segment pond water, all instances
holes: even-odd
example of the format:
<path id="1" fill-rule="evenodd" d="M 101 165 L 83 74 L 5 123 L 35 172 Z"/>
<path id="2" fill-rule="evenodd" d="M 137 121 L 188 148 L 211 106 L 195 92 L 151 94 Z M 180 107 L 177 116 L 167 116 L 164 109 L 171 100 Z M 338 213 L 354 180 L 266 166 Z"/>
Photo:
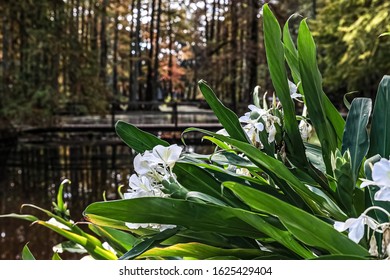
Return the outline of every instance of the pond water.
<path id="1" fill-rule="evenodd" d="M 133 152 L 130 148 L 123 144 L 113 135 L 109 138 L 105 139 L 98 135 L 75 139 L 69 137 L 48 141 L 20 141 L 14 144 L 2 145 L 0 151 L 0 214 L 11 213 L 20 213 L 21 204 L 33 204 L 46 209 L 51 209 L 52 202 L 56 200 L 56 195 L 60 182 L 66 178 L 71 180 L 71 186 L 67 187 L 64 193 L 73 220 L 82 221 L 82 212 L 89 203 L 103 200 L 103 192 L 109 200 L 118 198 L 117 190 L 120 185 L 127 185 L 129 175 L 132 171 Z M 65 239 L 39 225 L 30 225 L 30 222 L 3 217 L 0 221 L 0 259 L 20 259 L 23 246 L 28 242 L 31 250 L 38 259 L 50 259 L 53 253 L 52 247 Z M 43 219 L 47 219 L 45 215 L 25 206 L 22 213 L 34 213 Z M 198 153 L 206 147 L 198 146 L 194 148 Z M 76 258 L 80 256 L 72 256 Z"/>

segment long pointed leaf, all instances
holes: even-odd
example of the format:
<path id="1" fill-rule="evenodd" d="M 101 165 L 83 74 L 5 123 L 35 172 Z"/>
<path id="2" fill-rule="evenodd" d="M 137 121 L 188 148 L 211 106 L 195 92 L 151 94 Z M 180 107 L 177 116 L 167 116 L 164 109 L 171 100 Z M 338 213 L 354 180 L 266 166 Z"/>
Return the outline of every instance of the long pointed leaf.
<path id="1" fill-rule="evenodd" d="M 267 5 L 264 5 L 263 9 L 264 23 L 264 38 L 267 60 L 272 82 L 274 86 L 277 95 L 283 106 L 284 118 L 284 123 L 287 134 L 286 144 L 287 146 L 287 152 L 292 154 L 290 160 L 299 165 L 300 167 L 307 166 L 307 161 L 301 136 L 298 127 L 298 125 L 295 114 L 295 108 L 290 93 L 284 59 L 284 48 L 281 39 L 281 31 L 277 20 Z"/>
<path id="2" fill-rule="evenodd" d="M 206 81 L 201 80 L 198 84 L 201 91 L 206 100 L 210 107 L 214 112 L 220 122 L 230 136 L 238 140 L 246 142 L 248 141 L 246 134 L 242 128 L 238 118 L 235 113 L 221 103 L 221 102 L 216 96 L 212 90 L 205 82 Z"/>
<path id="3" fill-rule="evenodd" d="M 175 235 L 179 230 L 179 228 L 174 228 L 172 229 L 167 229 L 159 233 L 154 236 L 143 241 L 135 246 L 121 257 L 120 256 L 120 260 L 126 260 L 133 259 L 137 257 L 141 254 L 150 249 L 158 245 L 165 240 Z"/>
<path id="4" fill-rule="evenodd" d="M 87 220 L 99 225 L 102 221 L 106 226 L 108 220 L 117 220 L 125 222 L 138 223 L 176 224 L 195 231 L 205 231 L 246 237 L 257 238 L 268 236 L 291 250 L 298 255 L 304 257 L 312 257 L 311 253 L 292 238 L 288 232 L 277 227 L 266 221 L 267 218 L 251 212 L 235 208 L 204 204 L 188 201 L 167 198 L 149 197 L 132 199 L 93 203 L 86 208 L 84 214 Z"/>
<path id="5" fill-rule="evenodd" d="M 236 249 L 225 249 L 204 244 L 192 242 L 191 243 L 177 244 L 168 247 L 162 248 L 154 248 L 147 251 L 138 257 L 140 258 L 151 257 L 189 257 L 197 259 L 208 259 L 216 256 L 221 257 L 233 256 L 242 259 L 252 259 L 261 256 L 266 256 L 271 254 L 268 252 L 264 252 L 260 250 L 256 249 L 246 249 L 242 248 Z"/>
<path id="6" fill-rule="evenodd" d="M 302 210 L 262 192 L 248 188 L 237 183 L 231 182 L 227 182 L 223 184 L 235 193 L 246 203 L 253 208 L 266 213 L 277 216 L 290 232 L 301 241 L 308 245 L 324 249 L 334 254 L 348 254 L 360 256 L 367 256 L 368 252 L 363 248 L 351 240 L 344 234 L 337 231 L 330 225 L 310 214 Z"/>
<path id="7" fill-rule="evenodd" d="M 343 155 L 345 151 L 350 150 L 351 160 L 352 173 L 354 181 L 356 182 L 360 167 L 362 162 L 368 151 L 369 147 L 369 140 L 367 128 L 368 123 L 371 112 L 371 108 L 372 104 L 371 99 L 365 98 L 357 98 L 353 100 L 353 101 L 347 118 L 343 138 L 342 151 Z"/>
<path id="8" fill-rule="evenodd" d="M 333 201 L 329 198 L 325 199 L 325 198 L 308 189 L 282 162 L 265 154 L 250 144 L 235 140 L 228 137 L 200 129 L 190 128 L 184 132 L 196 130 L 212 136 L 232 145 L 247 156 L 252 162 L 270 174 L 274 174 L 278 178 L 287 182 L 291 189 L 299 195 L 307 204 L 312 210 L 318 214 L 326 216 L 329 215 L 338 220 L 345 220 L 346 216 L 335 203 L 330 203 Z"/>
<path id="9" fill-rule="evenodd" d="M 149 133 L 143 131 L 139 129 L 133 125 L 122 121 L 118 121 L 115 126 L 116 132 L 121 139 L 130 147 L 139 153 L 145 152 L 147 150 L 151 150 L 157 145 L 169 146 L 169 143 Z"/>
<path id="10" fill-rule="evenodd" d="M 371 130 L 370 135 L 370 148 L 368 153 L 368 157 L 376 156 L 374 155 L 378 154 L 384 158 L 389 158 L 390 154 L 390 92 L 390 76 L 385 75 L 379 85 L 374 107 L 373 113 Z"/>
<path id="11" fill-rule="evenodd" d="M 316 47 L 312 36 L 307 25 L 306 20 L 303 20 L 300 25 L 299 30 L 298 39 L 299 67 L 301 75 L 303 89 L 305 93 L 305 100 L 309 115 L 320 141 L 324 160 L 328 174 L 332 174 L 331 155 L 336 149 L 338 145 L 337 140 L 337 135 L 327 118 L 326 111 L 326 107 L 324 103 L 324 94 L 322 90 L 322 79 L 318 68 L 316 56 Z"/>

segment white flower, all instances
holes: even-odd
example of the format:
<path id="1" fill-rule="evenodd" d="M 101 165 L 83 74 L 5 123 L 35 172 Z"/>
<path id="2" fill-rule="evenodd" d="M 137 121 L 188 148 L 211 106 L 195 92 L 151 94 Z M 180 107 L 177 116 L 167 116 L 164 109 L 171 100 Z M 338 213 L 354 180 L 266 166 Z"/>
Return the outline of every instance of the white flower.
<path id="1" fill-rule="evenodd" d="M 306 141 L 311 137 L 313 128 L 312 127 L 306 120 L 301 120 L 299 124 L 299 129 L 301 136 L 301 138 L 305 141 Z"/>
<path id="2" fill-rule="evenodd" d="M 148 223 L 127 223 L 126 221 L 125 225 L 130 229 L 148 228 L 150 224 Z"/>
<path id="3" fill-rule="evenodd" d="M 262 148 L 262 143 L 261 143 L 259 135 L 259 131 L 261 131 L 264 129 L 264 125 L 262 123 L 258 123 L 254 125 L 252 124 L 248 124 L 243 127 L 244 131 L 247 135 L 250 141 L 254 144 L 259 143 Z"/>
<path id="4" fill-rule="evenodd" d="M 171 229 L 176 227 L 176 225 L 159 224 L 151 223 L 125 223 L 126 226 L 130 229 L 148 228 L 151 229 L 159 230 L 160 232 L 165 230 L 167 229 Z"/>
<path id="5" fill-rule="evenodd" d="M 152 154 L 150 152 L 146 151 L 144 154 L 145 155 L 137 154 L 135 157 L 133 162 L 134 168 L 135 171 L 140 175 L 144 175 L 152 171 L 152 169 L 157 165 L 149 160 L 150 159 Z"/>
<path id="6" fill-rule="evenodd" d="M 175 144 L 168 147 L 167 147 L 160 145 L 155 146 L 152 151 L 153 157 L 148 158 L 150 162 L 153 162 L 158 164 L 162 164 L 171 168 L 173 167 L 175 163 L 179 160 L 182 150 L 183 149 L 176 144 Z"/>
<path id="7" fill-rule="evenodd" d="M 374 198 L 375 200 L 380 201 L 390 201 L 390 161 L 382 158 L 380 161 L 375 163 L 373 167 L 372 174 L 373 181 L 369 180 L 363 179 L 363 183 L 361 184 L 361 188 L 365 187 L 369 185 L 377 185 L 380 189 L 375 193 Z"/>
<path id="8" fill-rule="evenodd" d="M 246 168 L 237 168 L 235 171 L 235 173 L 239 175 L 243 175 L 246 176 L 251 177 L 251 175 L 250 171 Z"/>
<path id="9" fill-rule="evenodd" d="M 47 222 L 49 224 L 57 227 L 61 229 L 69 230 L 70 231 L 71 229 L 69 227 L 62 223 L 58 221 L 54 218 L 50 218 Z M 69 222 L 74 223 L 71 219 Z"/>
<path id="10" fill-rule="evenodd" d="M 152 186 L 151 181 L 145 176 L 140 176 L 140 177 L 135 174 L 134 174 L 130 177 L 129 181 L 129 185 L 130 187 L 129 192 L 123 194 L 125 199 L 130 199 L 142 197 L 163 197 L 166 195 L 160 190 L 161 185 L 157 184 L 156 184 Z"/>
<path id="11" fill-rule="evenodd" d="M 220 135 L 229 137 L 230 136 L 226 130 L 227 129 L 221 129 L 219 130 L 215 133 Z"/>
<path id="12" fill-rule="evenodd" d="M 288 82 L 290 93 L 291 98 L 294 99 L 301 98 L 302 96 L 302 95 L 298 93 L 298 89 L 297 84 L 296 86 L 293 82 L 292 83 L 289 79 Z"/>
<path id="13" fill-rule="evenodd" d="M 248 137 L 253 144 L 259 143 L 260 145 L 262 144 L 259 137 L 259 132 L 260 132 L 264 130 L 264 125 L 260 120 L 260 119 L 263 115 L 267 114 L 267 111 L 263 109 L 259 108 L 254 105 L 249 105 L 250 112 L 245 113 L 244 116 L 239 117 L 239 121 L 248 124 L 243 127 Z"/>
<path id="14" fill-rule="evenodd" d="M 104 242 L 103 244 L 102 242 L 102 247 L 107 250 L 110 251 L 115 254 L 117 253 L 114 248 L 110 246 L 111 245 L 106 242 Z"/>
<path id="15" fill-rule="evenodd" d="M 367 225 L 371 228 L 375 230 L 376 228 L 376 221 L 370 217 L 364 214 L 363 214 L 356 218 L 350 218 L 348 219 L 344 222 L 335 222 L 334 227 L 337 230 L 341 232 L 347 230 L 348 228 L 349 232 L 348 237 L 352 240 L 357 243 L 363 238 L 364 234 L 364 226 Z"/>
<path id="16" fill-rule="evenodd" d="M 281 126 L 281 122 L 279 118 L 268 113 L 267 114 L 262 116 L 263 119 L 266 123 L 266 130 L 268 133 L 268 142 L 271 143 L 274 141 L 275 141 L 275 136 L 277 131 L 276 128 L 275 123 L 276 123 L 280 126 Z"/>

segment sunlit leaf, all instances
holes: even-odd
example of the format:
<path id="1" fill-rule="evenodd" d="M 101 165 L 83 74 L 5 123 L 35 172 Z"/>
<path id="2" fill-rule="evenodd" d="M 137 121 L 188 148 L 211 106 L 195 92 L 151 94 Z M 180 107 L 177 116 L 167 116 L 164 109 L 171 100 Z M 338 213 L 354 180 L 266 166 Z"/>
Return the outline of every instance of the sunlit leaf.
<path id="1" fill-rule="evenodd" d="M 228 257 L 235 257 L 239 259 L 252 259 L 261 256 L 268 256 L 272 253 L 262 251 L 257 249 L 246 249 L 242 248 L 232 249 L 227 249 L 221 248 L 199 243 L 189 243 L 177 244 L 163 248 L 159 248 L 155 247 L 145 252 L 138 257 L 140 259 L 148 257 L 190 257 L 196 259 L 207 259 L 214 258 L 225 259 Z"/>
<path id="2" fill-rule="evenodd" d="M 27 244 L 23 247 L 22 254 L 22 259 L 25 260 L 36 260 L 36 259 L 30 250 Z"/>

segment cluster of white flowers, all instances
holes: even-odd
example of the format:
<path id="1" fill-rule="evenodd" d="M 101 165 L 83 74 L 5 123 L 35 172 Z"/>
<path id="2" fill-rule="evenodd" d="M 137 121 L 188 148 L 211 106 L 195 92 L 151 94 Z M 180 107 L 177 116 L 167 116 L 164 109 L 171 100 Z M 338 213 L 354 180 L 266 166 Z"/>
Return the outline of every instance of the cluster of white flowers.
<path id="1" fill-rule="evenodd" d="M 163 181 L 174 177 L 172 170 L 175 164 L 179 159 L 182 152 L 182 148 L 175 144 L 168 147 L 160 145 L 155 146 L 152 151 L 145 151 L 144 154 L 138 154 L 134 159 L 134 169 L 137 174 L 130 175 L 128 192 L 123 194 L 125 199 L 131 199 L 143 197 L 165 197 L 169 196 L 163 192 L 164 188 L 162 184 Z M 147 228 L 159 229 L 161 231 L 165 229 L 175 227 L 171 225 L 131 223 L 125 223 L 130 229 Z"/>
<path id="2" fill-rule="evenodd" d="M 246 124 L 243 128 L 251 142 L 255 145 L 259 145 L 262 149 L 262 144 L 259 137 L 259 133 L 265 129 L 268 134 L 268 142 L 271 143 L 275 141 L 275 137 L 277 132 L 275 123 L 281 126 L 281 122 L 280 118 L 271 114 L 271 110 L 263 109 L 251 104 L 247 107 L 251 110 L 239 118 L 240 122 Z M 302 119 L 299 124 L 299 130 L 301 134 L 303 140 L 306 141 L 312 136 L 313 129 L 310 123 L 308 123 L 306 119 Z M 291 98 L 300 102 L 304 102 L 299 98 L 302 98 L 302 95 L 298 93 L 298 86 L 289 80 L 288 81 L 289 89 Z M 304 107 L 304 117 L 306 114 L 306 107 Z"/>
<path id="3" fill-rule="evenodd" d="M 239 117 L 239 121 L 246 124 L 244 127 L 244 129 L 253 144 L 259 143 L 258 144 L 262 145 L 259 137 L 259 133 L 265 129 L 268 134 L 268 142 L 271 143 L 275 141 L 275 136 L 277 131 L 275 124 L 276 123 L 281 127 L 281 122 L 280 118 L 272 115 L 269 110 L 265 110 L 261 108 L 259 108 L 254 105 L 249 105 L 250 112 L 245 113 L 244 116 Z"/>
<path id="4" fill-rule="evenodd" d="M 341 232 L 347 230 L 349 231 L 348 237 L 357 243 L 363 238 L 366 225 L 374 231 L 380 233 L 384 233 L 390 224 L 389 222 L 380 224 L 375 220 L 367 215 L 368 212 L 372 210 L 378 210 L 384 212 L 390 219 L 390 213 L 384 209 L 380 207 L 376 206 L 372 206 L 366 210 L 357 218 L 350 218 L 343 222 L 335 222 L 334 227 L 337 230 Z M 362 188 L 371 185 L 375 185 L 379 187 L 379 190 L 374 194 L 374 199 L 378 201 L 390 201 L 390 160 L 382 159 L 373 165 L 372 175 L 373 181 L 364 179 L 361 185 Z"/>

